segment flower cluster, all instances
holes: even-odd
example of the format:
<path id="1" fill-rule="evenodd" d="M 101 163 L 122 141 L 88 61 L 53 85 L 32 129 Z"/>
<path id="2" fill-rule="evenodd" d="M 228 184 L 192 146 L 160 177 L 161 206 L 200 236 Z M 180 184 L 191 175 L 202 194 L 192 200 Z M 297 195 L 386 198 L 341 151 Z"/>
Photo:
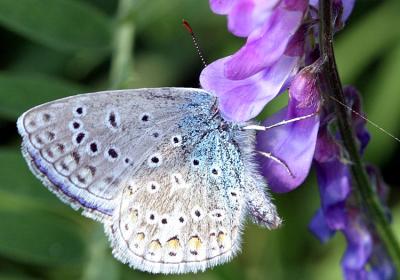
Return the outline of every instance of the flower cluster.
<path id="1" fill-rule="evenodd" d="M 346 238 L 348 246 L 342 260 L 342 267 L 347 279 L 394 279 L 394 271 L 371 222 L 368 218 L 362 204 L 352 192 L 352 183 L 349 166 L 346 162 L 339 140 L 334 128 L 336 120 L 327 107 L 321 114 L 321 125 L 319 130 L 314 160 L 321 197 L 321 209 L 317 211 L 310 224 L 310 230 L 323 242 L 327 242 L 336 231 L 341 231 Z M 353 87 L 346 87 L 344 90 L 348 103 L 352 105 L 353 111 L 359 114 L 352 114 L 352 124 L 358 140 L 360 153 L 363 152 L 369 141 L 370 137 L 365 127 L 365 120 L 359 116 L 362 115 L 359 95 Z M 379 196 L 384 203 L 387 196 L 387 188 L 375 168 L 368 166 L 368 172 Z"/>
<path id="2" fill-rule="evenodd" d="M 347 279 L 391 279 L 394 275 L 393 267 L 373 227 L 369 222 L 362 204 L 353 193 L 350 171 L 338 135 L 333 128 L 336 121 L 332 108 L 322 102 L 318 83 L 322 61 L 319 57 L 319 48 L 315 42 L 320 33 L 316 27 L 318 21 L 318 0 L 210 0 L 211 9 L 216 13 L 228 16 L 228 30 L 236 36 L 247 38 L 244 46 L 235 53 L 212 63 L 203 70 L 200 77 L 201 86 L 219 97 L 219 108 L 225 119 L 237 122 L 245 122 L 257 116 L 269 101 L 288 89 L 289 99 L 287 106 L 277 113 L 263 122 L 265 126 L 315 113 L 313 117 L 262 132 L 257 134 L 257 150 L 269 153 L 280 159 L 281 163 L 265 157 L 259 157 L 260 167 L 273 192 L 288 192 L 298 187 L 305 179 L 312 165 L 316 169 L 321 198 L 321 207 L 310 224 L 311 231 L 322 241 L 326 241 L 337 231 L 341 231 L 346 238 L 348 245 L 342 261 L 342 268 Z M 333 24 L 336 31 L 341 29 L 350 14 L 355 0 L 333 0 Z M 361 154 L 370 140 L 363 118 L 353 114 L 352 123 L 359 142 Z M 359 98 L 354 88 L 349 87 L 344 90 L 349 103 L 355 112 L 362 112 Z M 375 169 L 369 168 L 370 175 L 383 202 L 386 194 L 385 187 Z M 287 168 L 291 170 L 292 176 L 288 175 Z"/>

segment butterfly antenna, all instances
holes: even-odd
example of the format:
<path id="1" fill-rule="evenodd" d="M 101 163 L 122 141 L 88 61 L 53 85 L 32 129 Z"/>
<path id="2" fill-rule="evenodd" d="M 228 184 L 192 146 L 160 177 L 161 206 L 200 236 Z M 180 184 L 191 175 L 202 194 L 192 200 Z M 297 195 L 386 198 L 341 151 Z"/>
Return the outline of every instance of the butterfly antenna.
<path id="1" fill-rule="evenodd" d="M 189 33 L 193 41 L 193 43 L 200 58 L 205 68 L 207 65 L 207 64 L 204 58 L 202 50 L 201 51 L 200 47 L 198 43 L 198 40 L 195 34 L 194 33 L 192 28 L 188 22 L 184 19 L 183 18 L 182 23 L 183 25 Z"/>
<path id="2" fill-rule="evenodd" d="M 279 164 L 285 168 L 285 169 L 292 178 L 295 178 L 294 174 L 291 171 L 289 167 L 285 161 L 273 155 L 271 154 L 273 153 L 267 152 L 257 151 L 259 154 Z"/>
<path id="3" fill-rule="evenodd" d="M 363 115 L 354 110 L 349 106 L 345 104 L 339 100 L 334 97 L 329 95 L 330 98 L 336 102 L 343 106 L 347 109 L 370 124 L 374 127 L 382 132 L 392 138 L 396 141 L 400 143 L 400 139 L 392 134 L 388 131 L 383 128 L 376 123 L 363 116 Z"/>
<path id="4" fill-rule="evenodd" d="M 318 113 L 318 111 L 311 114 L 306 115 L 287 120 L 284 120 L 269 126 L 254 125 L 250 125 L 243 127 L 243 129 L 248 130 L 252 130 L 265 131 L 270 129 L 273 128 L 284 125 L 299 121 L 303 120 L 316 116 Z"/>

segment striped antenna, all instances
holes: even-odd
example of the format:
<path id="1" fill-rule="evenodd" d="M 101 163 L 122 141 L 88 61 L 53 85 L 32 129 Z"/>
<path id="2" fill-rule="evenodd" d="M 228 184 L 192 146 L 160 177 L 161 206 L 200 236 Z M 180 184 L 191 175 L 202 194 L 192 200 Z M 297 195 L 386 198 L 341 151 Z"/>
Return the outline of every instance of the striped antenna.
<path id="1" fill-rule="evenodd" d="M 192 38 L 193 42 L 194 45 L 201 60 L 205 68 L 207 65 L 207 64 L 204 58 L 203 53 L 200 48 L 198 42 L 198 40 L 195 34 L 194 33 L 192 28 L 188 22 L 184 19 L 183 18 L 182 23 L 183 25 L 189 33 Z"/>

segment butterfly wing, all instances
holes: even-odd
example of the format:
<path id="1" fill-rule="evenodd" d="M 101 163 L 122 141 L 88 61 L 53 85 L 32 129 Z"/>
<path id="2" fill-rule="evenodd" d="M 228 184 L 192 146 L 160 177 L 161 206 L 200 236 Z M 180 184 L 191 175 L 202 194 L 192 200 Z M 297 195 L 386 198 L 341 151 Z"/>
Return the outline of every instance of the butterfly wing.
<path id="1" fill-rule="evenodd" d="M 195 103 L 195 97 L 211 98 L 206 92 L 196 89 L 163 88 L 159 89 L 148 89 L 113 91 L 109 91 L 79 95 L 51 102 L 34 108 L 24 113 L 18 120 L 18 129 L 23 139 L 22 150 L 25 157 L 34 174 L 52 191 L 62 200 L 74 208 L 82 208 L 84 215 L 97 219 L 103 220 L 111 216 L 128 177 L 136 172 L 165 135 L 169 135 L 178 120 L 190 110 L 188 104 Z"/>
<path id="2" fill-rule="evenodd" d="M 157 148 L 156 154 L 161 165 L 151 165 L 151 156 L 143 164 L 126 185 L 123 194 L 120 198 L 119 209 L 114 212 L 113 221 L 104 225 L 112 245 L 114 255 L 123 262 L 135 268 L 155 273 L 178 273 L 195 272 L 227 261 L 237 253 L 240 247 L 241 228 L 247 208 L 247 204 L 246 186 L 256 186 L 244 161 L 249 161 L 253 150 L 253 136 L 248 132 L 220 129 L 223 120 L 212 117 L 212 113 L 208 108 L 208 114 L 195 114 L 198 108 L 194 107 L 192 114 L 185 117 L 170 138 L 165 139 Z M 262 195 L 256 200 L 267 203 L 266 207 L 271 207 L 271 203 L 262 190 L 257 193 Z M 272 219 L 276 219 L 275 207 L 267 210 Z M 183 141 L 174 141 L 174 137 Z"/>
<path id="3" fill-rule="evenodd" d="M 254 150 L 254 136 L 252 132 L 242 131 L 235 125 L 225 123 L 214 109 L 216 99 L 203 90 L 167 88 L 101 92 L 67 98 L 36 107 L 25 113 L 18 119 L 18 127 L 23 139 L 22 150 L 32 170 L 50 190 L 54 192 L 65 202 L 76 208 L 82 208 L 85 215 L 102 221 L 113 247 L 113 253 L 117 258 L 135 268 L 155 273 L 179 273 L 200 271 L 228 260 L 240 249 L 240 232 L 247 209 L 255 222 L 271 228 L 276 227 L 279 223 L 275 208 L 263 190 L 265 186 L 252 164 L 252 154 Z"/>

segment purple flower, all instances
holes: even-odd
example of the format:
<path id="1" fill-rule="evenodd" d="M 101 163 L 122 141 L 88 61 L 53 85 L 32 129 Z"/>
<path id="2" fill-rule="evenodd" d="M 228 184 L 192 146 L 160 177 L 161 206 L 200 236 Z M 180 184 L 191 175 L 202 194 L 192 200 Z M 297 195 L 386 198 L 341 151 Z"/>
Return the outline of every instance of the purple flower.
<path id="1" fill-rule="evenodd" d="M 296 1 L 281 1 L 261 27 L 256 29 L 248 35 L 246 44 L 227 61 L 224 74 L 227 78 L 235 80 L 244 79 L 259 72 L 267 67 L 271 67 L 283 55 L 290 40 L 300 26 L 302 22 L 305 10 L 307 6 L 306 1 L 302 0 Z"/>
<path id="2" fill-rule="evenodd" d="M 211 8 L 214 12 L 218 14 L 227 15 L 228 19 L 228 30 L 237 36 L 242 37 L 246 37 L 254 30 L 260 27 L 270 15 L 273 9 L 281 0 L 269 0 L 271 1 L 257 0 L 210 0 L 210 4 Z"/>
<path id="3" fill-rule="evenodd" d="M 301 121 L 274 128 L 267 131 L 258 133 L 257 138 L 257 150 L 269 152 L 286 163 L 294 176 L 288 176 L 287 170 L 281 165 L 265 157 L 259 157 L 260 166 L 263 174 L 269 183 L 270 188 L 275 192 L 284 192 L 291 191 L 302 183 L 308 174 L 312 161 L 315 149 L 319 125 L 319 116 L 315 115 L 314 117 Z M 318 112 L 319 102 L 319 92 L 316 84 L 317 78 L 314 65 L 302 70 L 294 79 L 291 84 L 289 91 L 289 102 L 288 106 L 262 123 L 267 126 L 283 120 L 287 120 Z"/>
<path id="4" fill-rule="evenodd" d="M 287 88 L 288 84 L 298 70 L 300 59 L 304 52 L 304 31 L 297 32 L 301 26 L 307 5 L 306 0 L 283 0 L 272 3 L 268 1 L 254 0 L 221 1 L 210 0 L 211 8 L 216 12 L 228 15 L 228 22 L 240 22 L 240 24 L 232 24 L 231 31 L 242 36 L 248 36 L 246 44 L 235 54 L 216 61 L 205 68 L 200 77 L 201 86 L 218 96 L 220 101 L 220 111 L 226 119 L 238 122 L 246 121 L 253 118 L 259 114 L 267 103 Z M 245 9 L 238 9 L 241 7 L 249 7 Z"/>
<path id="5" fill-rule="evenodd" d="M 241 80 L 233 80 L 227 79 L 224 75 L 224 70 L 227 62 L 231 57 L 223 58 L 214 62 L 205 68 L 201 74 L 200 78 L 201 86 L 219 97 L 219 107 L 222 114 L 226 119 L 238 122 L 246 121 L 258 115 L 263 109 L 265 105 L 285 89 L 285 83 L 293 74 L 294 69 L 296 68 L 298 59 L 294 57 L 283 56 L 276 64 L 257 73 L 257 74 Z"/>
<path id="6" fill-rule="evenodd" d="M 323 118 L 318 136 L 316 152 L 314 158 L 321 198 L 321 209 L 318 210 L 310 224 L 310 229 L 322 242 L 326 242 L 336 231 L 341 231 L 347 239 L 347 248 L 342 260 L 342 267 L 346 279 L 374 279 L 373 275 L 380 275 L 380 279 L 392 279 L 394 271 L 386 253 L 381 249 L 382 245 L 376 237 L 375 229 L 369 222 L 365 212 L 351 191 L 352 182 L 348 163 L 343 157 L 342 149 L 337 135 L 332 133 L 329 128 L 335 121 L 334 115 L 325 113 Z M 356 90 L 352 87 L 347 87 L 344 91 L 349 104 L 357 114 L 352 113 L 352 123 L 358 139 L 360 152 L 364 150 L 369 140 L 369 135 L 365 127 L 365 122 L 358 114 L 362 114 L 359 96 Z M 368 171 L 383 202 L 387 194 L 387 189 L 374 168 L 369 167 Z"/>

